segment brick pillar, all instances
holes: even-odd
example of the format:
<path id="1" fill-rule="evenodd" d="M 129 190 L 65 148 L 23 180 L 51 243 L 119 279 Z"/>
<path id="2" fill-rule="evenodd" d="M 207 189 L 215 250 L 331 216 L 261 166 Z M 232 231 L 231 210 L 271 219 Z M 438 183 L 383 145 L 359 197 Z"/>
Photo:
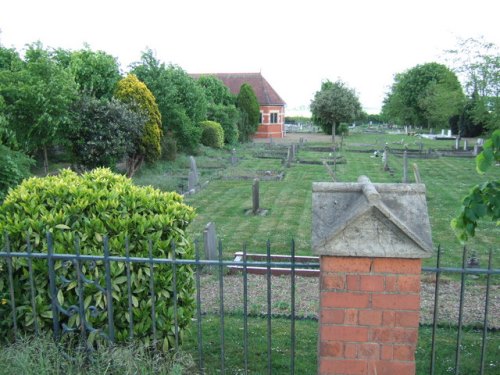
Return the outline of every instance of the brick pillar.
<path id="1" fill-rule="evenodd" d="M 420 285 L 421 259 L 432 255 L 432 242 L 425 197 L 425 187 L 420 184 L 372 184 L 368 178 L 361 176 L 357 183 L 313 183 L 313 251 L 320 256 L 320 310 L 318 356 L 318 373 L 323 375 L 330 374 L 415 375 L 415 351 L 417 342 L 420 307 Z"/>
<path id="2" fill-rule="evenodd" d="M 321 256 L 319 356 L 319 374 L 339 374 L 402 375 L 415 373 L 414 354 L 417 342 L 420 304 L 420 281 L 421 259 L 395 258 L 341 257 Z"/>

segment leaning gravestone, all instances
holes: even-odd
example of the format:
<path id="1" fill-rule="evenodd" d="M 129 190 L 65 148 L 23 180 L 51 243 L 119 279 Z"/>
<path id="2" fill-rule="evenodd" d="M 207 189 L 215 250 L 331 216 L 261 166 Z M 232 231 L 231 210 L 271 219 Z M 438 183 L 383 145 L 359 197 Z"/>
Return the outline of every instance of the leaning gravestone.
<path id="1" fill-rule="evenodd" d="M 205 226 L 204 233 L 204 246 L 205 256 L 207 260 L 218 260 L 217 242 L 216 229 L 214 222 L 210 222 Z"/>

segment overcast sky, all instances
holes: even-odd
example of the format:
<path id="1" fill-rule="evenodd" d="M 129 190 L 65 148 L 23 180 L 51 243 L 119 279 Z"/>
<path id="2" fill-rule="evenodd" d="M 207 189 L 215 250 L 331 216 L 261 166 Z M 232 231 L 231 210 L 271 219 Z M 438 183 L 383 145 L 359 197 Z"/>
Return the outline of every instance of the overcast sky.
<path id="1" fill-rule="evenodd" d="M 139 60 L 141 52 L 147 47 L 152 48 L 162 62 L 177 64 L 189 73 L 234 72 L 261 72 L 269 82 L 287 103 L 287 113 L 291 115 L 306 109 L 324 79 L 336 80 L 340 78 L 358 93 L 363 108 L 369 113 L 378 113 L 395 73 L 402 72 L 418 64 L 434 61 L 443 62 L 443 50 L 455 47 L 457 38 L 481 37 L 500 46 L 500 0 L 421 0 L 417 1 L 363 0 L 338 1 L 330 0 L 249 0 L 183 0 L 179 1 L 143 0 L 139 1 L 119 0 L 3 0 L 0 9 L 0 44 L 22 50 L 26 44 L 39 40 L 46 46 L 55 48 L 80 49 L 87 42 L 93 50 L 102 50 L 118 58 L 123 71 L 127 71 L 130 63 Z"/>

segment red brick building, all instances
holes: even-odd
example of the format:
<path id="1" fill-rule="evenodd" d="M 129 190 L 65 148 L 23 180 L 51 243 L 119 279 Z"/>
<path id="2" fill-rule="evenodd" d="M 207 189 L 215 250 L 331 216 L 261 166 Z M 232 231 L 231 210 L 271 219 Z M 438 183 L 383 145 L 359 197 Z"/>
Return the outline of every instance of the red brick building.
<path id="1" fill-rule="evenodd" d="M 283 138 L 285 135 L 285 102 L 260 73 L 215 73 L 213 74 L 205 74 L 214 76 L 221 80 L 235 96 L 239 93 L 241 85 L 246 83 L 251 85 L 257 97 L 260 107 L 260 124 L 254 138 Z M 203 74 L 191 74 L 192 77 L 197 78 Z"/>

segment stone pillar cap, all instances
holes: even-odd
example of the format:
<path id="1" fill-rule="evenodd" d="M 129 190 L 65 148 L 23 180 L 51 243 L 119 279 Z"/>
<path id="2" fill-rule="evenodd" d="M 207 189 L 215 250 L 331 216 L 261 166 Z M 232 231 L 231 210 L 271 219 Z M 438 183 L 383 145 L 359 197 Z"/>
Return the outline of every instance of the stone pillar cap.
<path id="1" fill-rule="evenodd" d="M 425 194 L 425 184 L 385 184 L 373 183 L 365 176 L 359 176 L 357 183 L 329 183 L 323 182 L 313 183 L 313 227 L 312 238 L 313 252 L 318 255 L 387 257 L 408 258 L 426 258 L 432 256 L 433 247 Z"/>

